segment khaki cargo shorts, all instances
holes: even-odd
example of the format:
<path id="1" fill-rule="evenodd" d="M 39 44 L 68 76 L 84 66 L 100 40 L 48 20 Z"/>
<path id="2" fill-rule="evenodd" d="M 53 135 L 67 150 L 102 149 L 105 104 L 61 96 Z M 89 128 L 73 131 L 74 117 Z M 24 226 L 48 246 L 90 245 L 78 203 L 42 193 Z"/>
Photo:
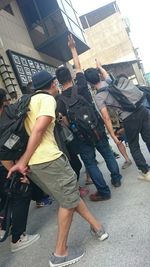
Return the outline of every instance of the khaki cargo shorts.
<path id="1" fill-rule="evenodd" d="M 75 173 L 72 169 L 69 162 L 67 157 L 63 154 L 62 156 L 57 159 L 53 161 L 48 162 L 39 164 L 31 165 L 30 168 L 31 171 L 29 175 L 30 179 L 46 193 L 53 196 L 59 203 L 61 207 L 66 208 L 75 208 L 78 204 L 80 201 L 80 197 L 78 187 L 77 178 Z"/>

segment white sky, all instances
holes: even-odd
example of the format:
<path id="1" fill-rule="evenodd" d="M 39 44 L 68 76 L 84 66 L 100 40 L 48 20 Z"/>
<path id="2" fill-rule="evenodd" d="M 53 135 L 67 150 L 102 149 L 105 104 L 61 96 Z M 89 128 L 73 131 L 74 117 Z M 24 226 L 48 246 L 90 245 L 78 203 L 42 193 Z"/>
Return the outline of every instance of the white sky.
<path id="1" fill-rule="evenodd" d="M 134 0 L 116 0 L 117 3 L 121 12 L 122 16 L 128 18 L 130 23 L 130 28 L 131 32 L 130 35 L 135 48 L 139 48 L 138 52 L 141 59 L 143 63 L 145 72 L 150 72 L 150 58 L 149 54 L 150 46 L 150 35 L 149 37 L 150 31 L 150 4 L 149 0 L 144 0 L 140 1 Z M 71 0 L 74 7 L 80 16 L 81 15 L 82 15 L 113 1 L 109 0 Z"/>

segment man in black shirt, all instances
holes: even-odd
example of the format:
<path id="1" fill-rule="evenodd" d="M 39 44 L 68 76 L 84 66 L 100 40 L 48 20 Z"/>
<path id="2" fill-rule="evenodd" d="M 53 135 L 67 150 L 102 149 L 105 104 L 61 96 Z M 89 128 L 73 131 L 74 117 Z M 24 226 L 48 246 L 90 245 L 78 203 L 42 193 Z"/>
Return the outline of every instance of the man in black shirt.
<path id="1" fill-rule="evenodd" d="M 96 115 L 99 117 L 99 126 L 101 134 L 101 139 L 97 142 L 95 146 L 85 141 L 87 140 L 80 140 L 78 137 L 78 143 L 79 153 L 84 163 L 86 168 L 92 179 L 97 189 L 96 193 L 91 195 L 90 198 L 93 201 L 99 201 L 109 199 L 111 195 L 110 190 L 104 179 L 102 174 L 100 170 L 97 165 L 95 154 L 95 147 L 101 155 L 102 155 L 111 174 L 111 182 L 115 187 L 119 187 L 121 184 L 121 179 L 122 177 L 119 172 L 119 168 L 115 158 L 109 146 L 108 140 L 106 135 L 103 121 L 99 114 Z M 73 40 L 72 36 L 69 36 L 68 46 L 70 47 L 76 69 L 76 84 L 78 87 L 78 94 L 83 96 L 87 101 L 93 104 L 93 100 L 88 88 L 88 86 L 84 75 L 82 72 L 76 49 L 74 40 Z M 62 95 L 70 99 L 72 92 L 74 89 L 72 78 L 69 70 L 65 67 L 61 67 L 56 70 L 56 75 L 59 82 L 63 88 Z M 57 111 L 61 113 L 64 117 L 66 124 L 68 123 L 67 116 L 68 116 L 66 106 L 60 97 L 57 103 Z M 96 112 L 97 114 L 96 108 L 94 107 Z"/>

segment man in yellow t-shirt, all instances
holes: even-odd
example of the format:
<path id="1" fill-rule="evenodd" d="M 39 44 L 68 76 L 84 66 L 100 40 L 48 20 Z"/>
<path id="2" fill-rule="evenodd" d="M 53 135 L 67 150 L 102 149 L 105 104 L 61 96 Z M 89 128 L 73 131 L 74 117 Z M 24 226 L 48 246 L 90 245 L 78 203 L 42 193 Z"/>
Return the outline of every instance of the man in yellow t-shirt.
<path id="1" fill-rule="evenodd" d="M 97 221 L 89 211 L 84 203 L 80 198 L 78 188 L 77 180 L 75 174 L 70 165 L 66 156 L 59 150 L 54 137 L 55 113 L 56 103 L 54 98 L 58 91 L 55 80 L 49 73 L 43 70 L 43 71 L 35 73 L 32 78 L 33 88 L 36 91 L 42 91 L 32 97 L 29 107 L 29 111 L 25 123 L 26 129 L 29 135 L 29 139 L 26 150 L 17 163 L 9 170 L 9 176 L 16 171 L 26 174 L 29 166 L 30 168 L 30 179 L 34 182 L 44 191 L 48 194 L 53 195 L 56 200 L 58 201 L 60 206 L 58 214 L 58 230 L 57 241 L 55 251 L 51 256 L 49 262 L 50 266 L 66 266 L 79 260 L 84 254 L 84 252 L 80 250 L 70 250 L 67 246 L 67 240 L 74 212 L 78 212 L 91 226 L 91 231 L 101 241 L 107 238 L 108 234 L 104 230 L 100 222 Z"/>
<path id="2" fill-rule="evenodd" d="M 29 107 L 30 111 L 25 122 L 25 127 L 28 134 L 30 136 L 35 124 L 37 119 L 43 116 L 52 117 L 51 122 L 48 126 L 44 134 L 44 136 L 41 143 L 37 148 L 34 153 L 31 157 L 29 162 L 28 165 L 37 164 L 52 161 L 58 158 L 62 155 L 62 153 L 59 149 L 56 143 L 54 136 L 55 116 L 56 102 L 53 96 L 49 94 L 49 95 L 43 93 L 39 94 L 38 94 L 31 98 L 30 104 Z M 41 104 L 44 103 L 44 105 Z"/>

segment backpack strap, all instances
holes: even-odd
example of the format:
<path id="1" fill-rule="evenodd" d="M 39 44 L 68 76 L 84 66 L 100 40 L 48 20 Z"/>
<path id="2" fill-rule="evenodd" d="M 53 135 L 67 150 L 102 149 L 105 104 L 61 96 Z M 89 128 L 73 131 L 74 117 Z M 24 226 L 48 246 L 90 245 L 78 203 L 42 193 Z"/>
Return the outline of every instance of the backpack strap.
<path id="1" fill-rule="evenodd" d="M 101 88 L 96 91 L 96 94 L 98 94 L 105 91 L 108 91 L 108 86 L 106 87 Z"/>
<path id="2" fill-rule="evenodd" d="M 74 105 L 76 103 L 78 95 L 78 87 L 77 86 L 73 86 L 72 89 L 71 96 L 69 97 L 67 97 L 61 94 L 59 97 L 60 100 L 62 100 L 68 110 L 70 105 Z"/>
<path id="3" fill-rule="evenodd" d="M 65 105 L 68 110 L 70 102 L 70 97 L 67 97 L 63 95 L 60 95 L 58 99 L 60 99 Z"/>
<path id="4" fill-rule="evenodd" d="M 42 94 L 52 95 L 48 92 L 46 91 L 41 91 L 43 90 L 39 91 L 36 92 L 36 90 L 31 96 L 31 97 L 35 95 Z"/>
<path id="5" fill-rule="evenodd" d="M 71 99 L 73 99 L 77 98 L 78 94 L 78 88 L 75 84 L 75 86 L 73 86 L 71 95 Z"/>

